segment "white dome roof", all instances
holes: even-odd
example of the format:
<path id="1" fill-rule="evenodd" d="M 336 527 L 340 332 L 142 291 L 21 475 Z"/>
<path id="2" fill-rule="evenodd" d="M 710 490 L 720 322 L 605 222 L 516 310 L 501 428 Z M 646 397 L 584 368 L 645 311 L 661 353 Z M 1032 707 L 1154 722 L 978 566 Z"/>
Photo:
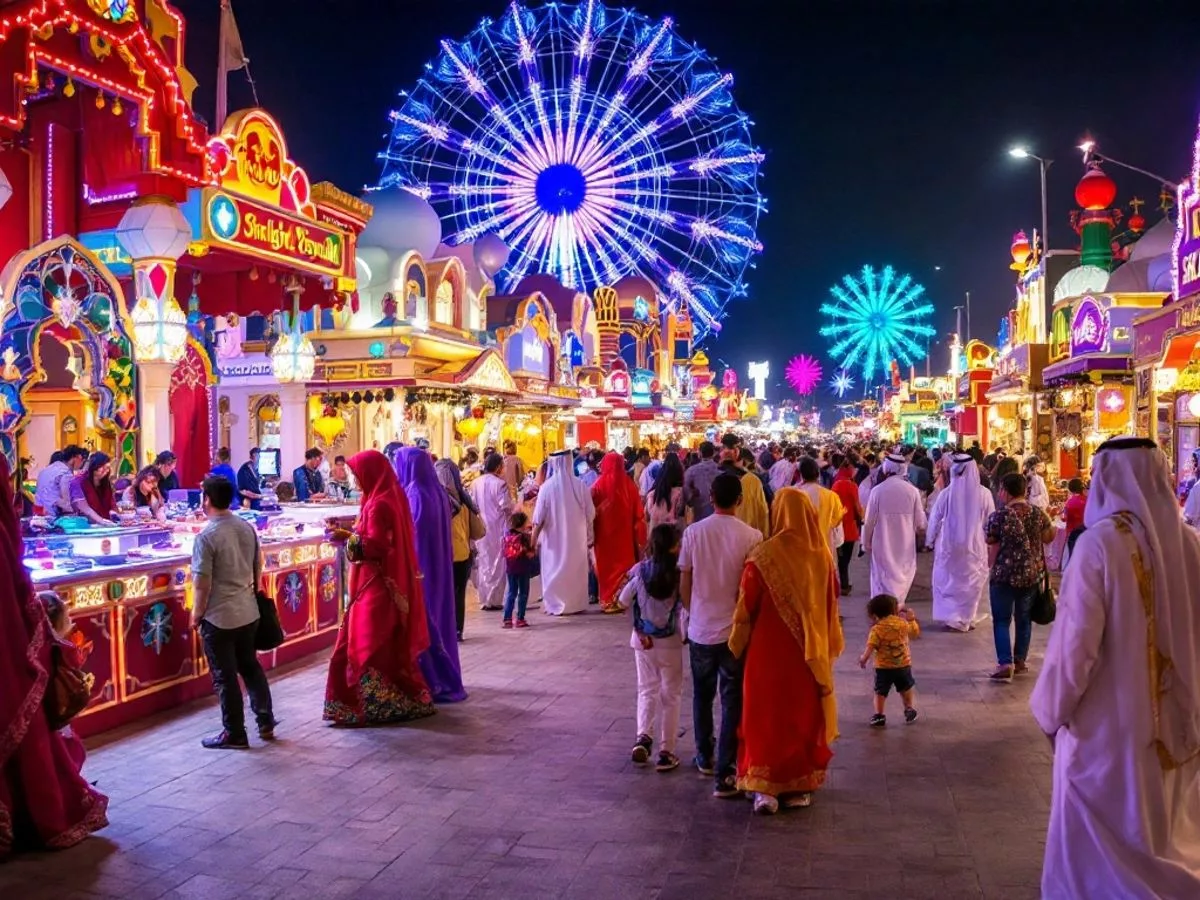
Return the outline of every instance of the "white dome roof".
<path id="1" fill-rule="evenodd" d="M 1101 267 L 1089 265 L 1080 265 L 1070 270 L 1064 274 L 1055 287 L 1053 301 L 1057 302 L 1064 299 L 1091 293 L 1100 293 L 1106 290 L 1110 274 L 1107 270 Z"/>
<path id="2" fill-rule="evenodd" d="M 426 200 L 402 188 L 390 188 L 371 192 L 364 198 L 374 206 L 374 213 L 358 241 L 361 247 L 378 247 L 396 254 L 415 251 L 427 260 L 432 258 L 441 240 L 442 226 L 438 214 Z"/>

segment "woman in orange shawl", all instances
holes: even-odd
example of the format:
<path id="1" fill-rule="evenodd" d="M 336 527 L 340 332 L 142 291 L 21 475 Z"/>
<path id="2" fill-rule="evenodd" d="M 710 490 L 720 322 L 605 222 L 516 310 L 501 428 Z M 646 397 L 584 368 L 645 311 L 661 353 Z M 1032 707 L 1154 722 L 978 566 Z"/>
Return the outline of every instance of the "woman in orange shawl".
<path id="1" fill-rule="evenodd" d="M 637 487 L 626 472 L 623 456 L 611 451 L 602 460 L 599 477 L 591 490 L 595 513 L 595 571 L 598 584 L 601 609 L 606 613 L 617 613 L 621 611 L 618 596 L 625 575 L 635 565 L 646 542 L 646 530 L 643 508 Z"/>
<path id="2" fill-rule="evenodd" d="M 416 547 L 414 525 L 407 498 L 388 459 L 376 450 L 364 450 L 347 461 L 364 494 L 360 514 L 353 532 L 334 530 L 330 538 L 347 542 L 346 553 L 351 563 L 349 601 L 329 667 L 323 717 L 337 725 L 366 725 L 403 721 L 430 715 L 435 712 L 430 691 L 416 661 L 430 643 Z"/>
<path id="3" fill-rule="evenodd" d="M 736 657 L 745 656 L 742 718 L 739 732 L 738 789 L 755 794 L 755 813 L 773 814 L 781 801 L 786 808 L 809 806 L 812 793 L 823 784 L 832 753 L 829 746 L 838 735 L 836 703 L 833 690 L 833 662 L 844 649 L 832 559 L 814 507 L 802 491 L 787 487 L 775 495 L 772 512 L 772 537 L 752 551 L 745 566 L 729 646 Z"/>

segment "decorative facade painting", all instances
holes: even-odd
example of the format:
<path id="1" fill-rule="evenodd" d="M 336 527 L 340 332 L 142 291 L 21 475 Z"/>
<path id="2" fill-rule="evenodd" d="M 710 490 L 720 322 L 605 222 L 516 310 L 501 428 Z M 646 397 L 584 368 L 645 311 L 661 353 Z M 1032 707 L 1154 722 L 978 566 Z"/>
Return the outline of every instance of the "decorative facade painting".
<path id="1" fill-rule="evenodd" d="M 133 475 L 137 466 L 137 387 L 132 345 L 124 316 L 122 291 L 117 281 L 93 255 L 70 237 L 61 237 L 14 256 L 0 277 L 0 358 L 5 362 L 0 383 L 0 447 L 15 470 L 18 437 L 28 418 L 27 393 L 48 379 L 40 358 L 39 341 L 44 332 L 68 348 L 75 388 L 94 397 L 98 430 L 112 448 L 119 475 Z"/>

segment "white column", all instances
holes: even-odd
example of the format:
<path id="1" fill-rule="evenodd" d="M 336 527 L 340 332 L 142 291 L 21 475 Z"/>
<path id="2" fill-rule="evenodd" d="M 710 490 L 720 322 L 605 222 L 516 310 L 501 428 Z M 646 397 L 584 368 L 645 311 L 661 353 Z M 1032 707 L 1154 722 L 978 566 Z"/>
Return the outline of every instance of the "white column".
<path id="1" fill-rule="evenodd" d="M 249 459 L 253 426 L 249 404 L 250 391 L 242 389 L 218 388 L 218 399 L 223 396 L 228 398 L 229 405 L 230 427 L 229 447 L 231 454 L 231 463 L 236 470 Z"/>
<path id="2" fill-rule="evenodd" d="M 140 392 L 140 418 L 141 422 L 139 447 L 138 468 L 148 464 L 157 453 L 171 449 L 172 433 L 171 427 L 169 390 L 174 363 L 158 362 L 143 362 L 138 365 Z"/>
<path id="3" fill-rule="evenodd" d="M 286 384 L 280 386 L 278 390 L 281 412 L 280 429 L 282 478 L 289 481 L 292 471 L 305 463 L 304 455 L 308 447 L 308 426 L 306 388 L 304 384 Z"/>

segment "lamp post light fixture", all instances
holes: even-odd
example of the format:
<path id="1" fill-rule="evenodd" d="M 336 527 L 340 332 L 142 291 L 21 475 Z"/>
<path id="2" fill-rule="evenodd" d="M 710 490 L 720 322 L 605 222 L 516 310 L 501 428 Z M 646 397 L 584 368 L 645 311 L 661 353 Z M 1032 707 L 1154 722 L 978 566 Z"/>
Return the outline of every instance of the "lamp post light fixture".
<path id="1" fill-rule="evenodd" d="M 185 354 L 187 337 L 187 318 L 174 297 L 174 285 L 177 260 L 186 250 L 192 236 L 190 226 L 177 205 L 167 197 L 149 196 L 137 201 L 126 211 L 116 229 L 117 239 L 132 259 L 136 301 L 131 316 L 134 326 L 134 343 L 139 362 L 178 362 Z"/>
<path id="2" fill-rule="evenodd" d="M 1040 171 L 1041 197 L 1041 215 L 1042 219 L 1041 236 L 1041 256 L 1045 256 L 1049 252 L 1048 225 L 1047 171 L 1054 161 L 1035 155 L 1023 146 L 1018 145 L 1013 147 L 1008 151 L 1010 156 L 1016 159 L 1034 159 L 1039 163 Z"/>
<path id="3" fill-rule="evenodd" d="M 1173 195 L 1177 192 L 1179 187 L 1178 183 L 1150 171 L 1122 162 L 1111 157 L 1106 154 L 1102 155 L 1096 151 L 1096 144 L 1095 140 L 1087 139 L 1077 147 L 1082 152 L 1085 165 L 1091 162 L 1106 163 L 1118 166 L 1150 178 L 1160 183 L 1160 186 L 1169 189 Z"/>

